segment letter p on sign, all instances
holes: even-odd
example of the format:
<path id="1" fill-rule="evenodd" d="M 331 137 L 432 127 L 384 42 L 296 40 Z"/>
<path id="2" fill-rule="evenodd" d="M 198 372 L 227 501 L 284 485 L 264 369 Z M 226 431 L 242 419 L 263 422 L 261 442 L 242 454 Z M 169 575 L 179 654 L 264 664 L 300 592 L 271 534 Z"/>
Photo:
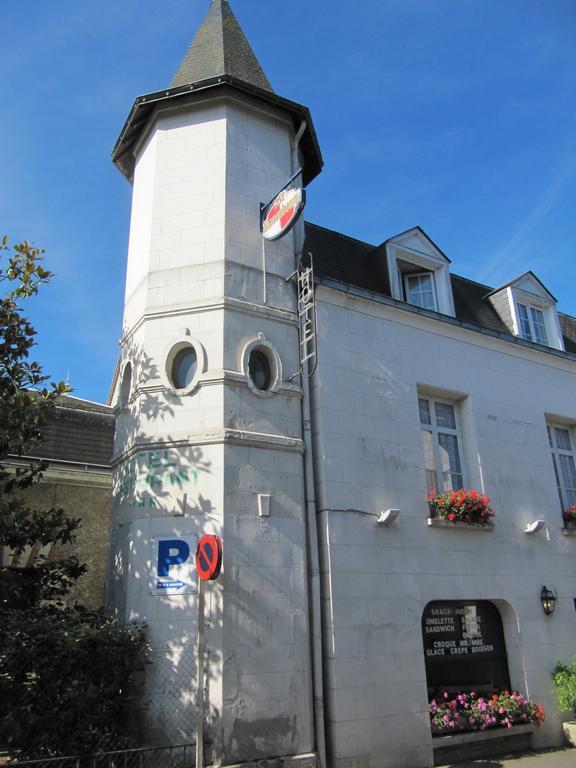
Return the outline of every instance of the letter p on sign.
<path id="1" fill-rule="evenodd" d="M 149 586 L 151 595 L 162 597 L 171 596 L 178 596 L 195 593 L 197 589 L 197 581 L 194 554 L 197 546 L 198 536 L 194 534 L 182 534 L 174 532 L 164 536 L 153 537 L 150 564 Z"/>
<path id="2" fill-rule="evenodd" d="M 188 560 L 190 553 L 190 547 L 183 539 L 175 539 L 173 540 L 161 540 L 158 544 L 158 568 L 157 572 L 159 577 L 169 577 L 169 570 L 171 565 L 180 565 Z"/>

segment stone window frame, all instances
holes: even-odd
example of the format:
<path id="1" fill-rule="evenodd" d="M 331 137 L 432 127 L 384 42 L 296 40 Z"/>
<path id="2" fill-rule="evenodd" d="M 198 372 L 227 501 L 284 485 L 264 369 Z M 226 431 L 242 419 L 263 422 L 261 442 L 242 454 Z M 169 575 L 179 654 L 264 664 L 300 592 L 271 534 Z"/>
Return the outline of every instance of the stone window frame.
<path id="1" fill-rule="evenodd" d="M 192 394 L 198 387 L 200 379 L 206 368 L 206 353 L 200 341 L 187 334 L 183 334 L 172 339 L 166 348 L 163 357 L 163 364 L 161 370 L 161 377 L 164 388 L 171 394 L 177 397 L 185 397 Z M 197 364 L 195 373 L 191 381 L 186 387 L 180 388 L 175 387 L 172 380 L 172 373 L 171 369 L 177 354 L 183 349 L 190 347 L 195 351 Z"/>
<path id="2" fill-rule="evenodd" d="M 119 377 L 119 382 L 117 395 L 116 406 L 119 410 L 123 410 L 129 406 L 134 394 L 134 367 L 130 359 L 126 359 L 123 364 L 121 370 L 121 374 Z M 128 369 L 130 373 L 130 383 L 127 393 L 126 391 L 125 382 Z"/>
<path id="3" fill-rule="evenodd" d="M 279 353 L 273 344 L 267 340 L 263 333 L 259 333 L 256 337 L 249 340 L 243 347 L 241 355 L 241 371 L 251 392 L 261 398 L 269 398 L 275 395 L 279 390 L 282 383 L 282 362 Z M 271 382 L 268 390 L 261 390 L 256 387 L 250 375 L 249 366 L 250 354 L 256 350 L 261 351 L 266 357 L 270 366 L 271 376 Z"/>

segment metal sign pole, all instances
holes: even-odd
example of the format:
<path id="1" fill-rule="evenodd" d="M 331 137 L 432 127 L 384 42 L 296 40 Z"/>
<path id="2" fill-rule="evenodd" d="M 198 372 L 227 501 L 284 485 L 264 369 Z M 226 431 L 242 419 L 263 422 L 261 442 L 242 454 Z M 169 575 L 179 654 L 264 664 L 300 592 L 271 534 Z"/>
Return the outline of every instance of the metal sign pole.
<path id="1" fill-rule="evenodd" d="M 267 272 L 266 257 L 266 239 L 262 237 L 262 263 L 263 285 L 263 304 L 266 305 L 267 301 L 267 277 L 266 270 Z"/>
<path id="2" fill-rule="evenodd" d="M 196 746 L 196 768 L 204 768 L 204 666 L 205 602 L 205 584 L 203 580 L 199 578 L 198 595 L 198 623 L 197 646 L 197 719 Z"/>

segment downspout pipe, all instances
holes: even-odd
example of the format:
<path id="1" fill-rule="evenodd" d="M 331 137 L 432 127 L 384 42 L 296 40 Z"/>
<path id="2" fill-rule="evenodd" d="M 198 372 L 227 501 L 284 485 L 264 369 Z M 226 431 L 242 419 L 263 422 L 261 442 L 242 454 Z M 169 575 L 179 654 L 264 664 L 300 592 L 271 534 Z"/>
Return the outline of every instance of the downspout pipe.
<path id="1" fill-rule="evenodd" d="M 311 647 L 312 665 L 315 744 L 318 757 L 318 768 L 327 768 L 326 739 L 325 731 L 322 633 L 321 608 L 321 589 L 314 472 L 312 432 L 310 400 L 310 381 L 307 374 L 309 361 L 305 361 L 306 369 L 300 375 L 303 394 L 302 407 L 302 426 L 305 449 L 304 458 L 304 472 L 309 579 L 310 601 L 310 620 L 312 635 Z M 296 259 L 296 269 L 303 251 L 305 235 L 304 220 L 302 216 L 294 231 Z M 307 121 L 303 121 L 294 139 L 292 150 L 292 171 L 294 174 L 300 166 L 298 150 L 299 143 L 307 127 Z"/>

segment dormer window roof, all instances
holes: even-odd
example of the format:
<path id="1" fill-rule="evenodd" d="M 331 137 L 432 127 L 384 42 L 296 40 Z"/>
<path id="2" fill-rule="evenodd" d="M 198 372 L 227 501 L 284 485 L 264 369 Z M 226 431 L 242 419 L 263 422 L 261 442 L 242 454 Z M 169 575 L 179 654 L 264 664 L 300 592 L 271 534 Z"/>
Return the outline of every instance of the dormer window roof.
<path id="1" fill-rule="evenodd" d="M 542 345 L 564 350 L 564 345 L 556 306 L 557 302 L 555 298 L 534 273 L 529 271 L 488 294 L 486 298 L 497 311 L 511 333 L 527 341 Z"/>
<path id="2" fill-rule="evenodd" d="M 576 356 L 576 318 L 557 312 L 555 298 L 534 273 L 528 272 L 496 289 L 449 272 L 450 260 L 419 226 L 388 239 L 377 246 L 307 222 L 305 251 L 313 254 L 316 279 L 333 287 L 348 286 L 359 289 L 368 295 L 392 298 L 409 309 L 433 311 L 453 317 L 469 328 L 494 334 L 504 339 L 522 339 L 543 349 L 555 349 Z"/>
<path id="3" fill-rule="evenodd" d="M 450 260 L 435 244 L 420 227 L 415 227 L 387 240 L 384 244 L 387 258 L 390 282 L 391 294 L 395 298 L 413 305 L 451 316 L 455 315 L 449 269 Z"/>

